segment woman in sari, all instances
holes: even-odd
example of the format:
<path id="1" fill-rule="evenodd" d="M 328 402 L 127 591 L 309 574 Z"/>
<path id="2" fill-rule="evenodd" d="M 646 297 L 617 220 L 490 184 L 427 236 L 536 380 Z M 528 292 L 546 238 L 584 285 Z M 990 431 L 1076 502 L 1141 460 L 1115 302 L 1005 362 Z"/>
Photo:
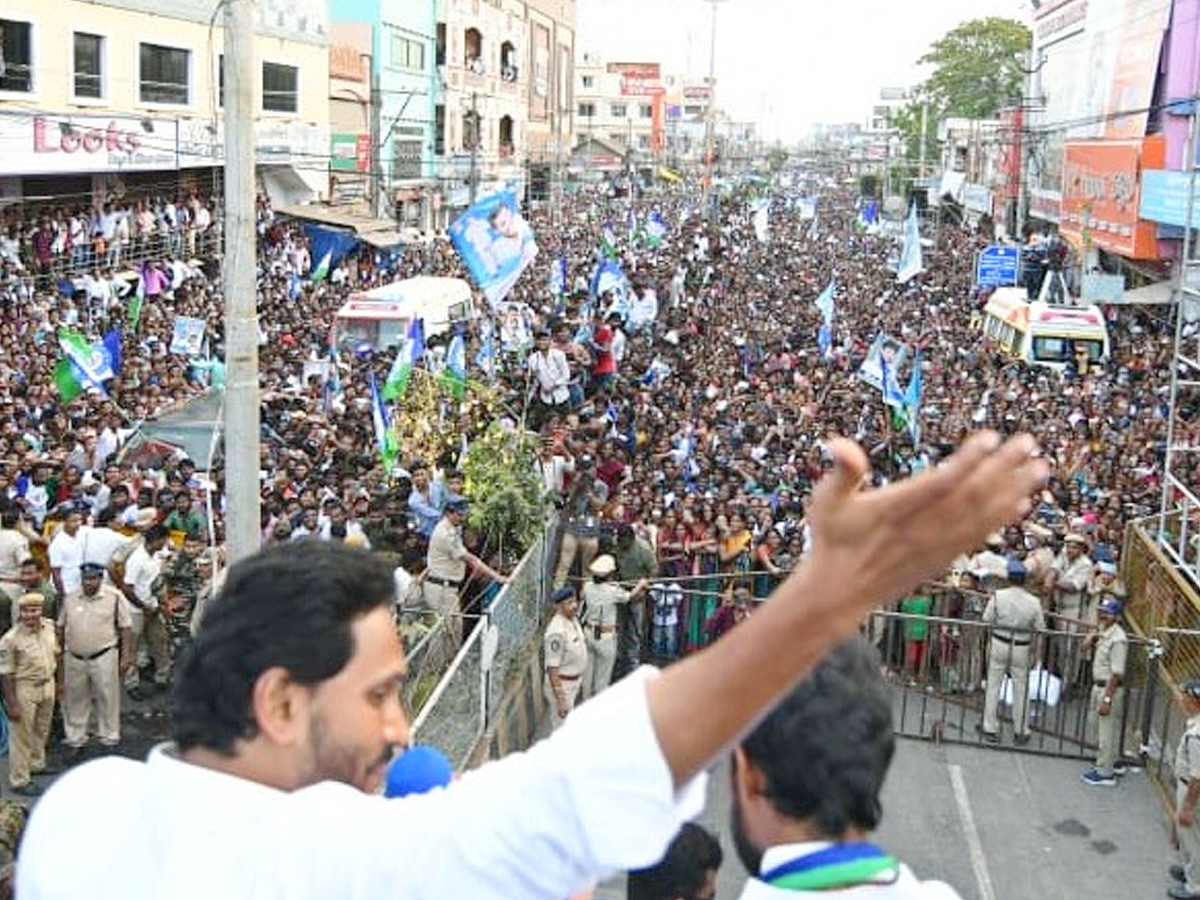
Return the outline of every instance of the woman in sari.
<path id="1" fill-rule="evenodd" d="M 706 504 L 691 526 L 690 555 L 692 559 L 692 575 L 704 576 L 690 583 L 691 592 L 685 595 L 688 599 L 687 632 L 687 651 L 695 650 L 705 646 L 704 624 L 716 609 L 719 601 L 720 579 L 715 577 L 719 570 L 719 559 L 717 553 L 717 540 L 713 519 L 714 511 L 711 505 Z"/>

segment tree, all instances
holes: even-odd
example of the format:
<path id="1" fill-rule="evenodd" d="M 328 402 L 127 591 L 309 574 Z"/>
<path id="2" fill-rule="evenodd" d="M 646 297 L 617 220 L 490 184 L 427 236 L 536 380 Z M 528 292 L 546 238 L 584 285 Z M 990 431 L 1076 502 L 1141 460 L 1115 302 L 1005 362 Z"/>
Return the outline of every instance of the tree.
<path id="1" fill-rule="evenodd" d="M 1002 107 L 1018 103 L 1022 96 L 1026 54 L 1031 45 L 1032 36 L 1029 28 L 1014 20 L 997 16 L 964 22 L 933 43 L 927 53 L 919 59 L 919 64 L 933 66 L 933 71 L 919 89 L 919 95 L 931 104 L 932 121 L 949 116 L 976 119 L 993 118 Z"/>
<path id="2" fill-rule="evenodd" d="M 891 123 L 906 141 L 906 155 L 913 160 L 919 158 L 922 108 L 927 108 L 926 156 L 935 159 L 937 123 L 947 117 L 982 119 L 995 117 L 1002 108 L 1020 103 L 1023 92 L 1024 69 L 1032 38 L 1030 30 L 1019 22 L 998 16 L 964 22 L 933 43 L 918 62 L 932 67 L 930 76 L 917 87 L 910 103 L 897 112 Z"/>

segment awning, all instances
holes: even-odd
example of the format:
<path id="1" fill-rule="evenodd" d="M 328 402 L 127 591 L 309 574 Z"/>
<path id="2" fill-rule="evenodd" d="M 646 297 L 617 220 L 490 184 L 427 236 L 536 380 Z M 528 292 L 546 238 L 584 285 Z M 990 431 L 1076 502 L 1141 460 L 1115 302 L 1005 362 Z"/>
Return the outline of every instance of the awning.
<path id="1" fill-rule="evenodd" d="M 316 194 L 305 180 L 289 165 L 260 166 L 260 174 L 264 188 L 274 208 L 294 204 L 306 203 L 316 198 Z"/>
<path id="2" fill-rule="evenodd" d="M 287 205 L 274 207 L 277 213 L 291 217 L 347 229 L 351 231 L 360 239 L 378 249 L 387 249 L 405 243 L 405 236 L 396 228 L 396 224 L 392 221 L 358 213 L 343 207 L 335 208 L 319 204 L 307 204 L 305 205 Z"/>

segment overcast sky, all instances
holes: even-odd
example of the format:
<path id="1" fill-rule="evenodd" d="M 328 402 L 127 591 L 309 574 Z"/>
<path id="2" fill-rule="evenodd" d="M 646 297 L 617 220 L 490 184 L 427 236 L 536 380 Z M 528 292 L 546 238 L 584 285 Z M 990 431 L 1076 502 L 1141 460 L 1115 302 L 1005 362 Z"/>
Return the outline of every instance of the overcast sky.
<path id="1" fill-rule="evenodd" d="M 932 42 L 962 21 L 997 14 L 1030 23 L 1029 0 L 721 0 L 717 12 L 716 74 L 719 106 L 739 118 L 761 122 L 767 137 L 797 138 L 813 122 L 865 121 L 880 87 L 912 85 L 923 77 L 915 63 Z M 703 0 L 578 0 L 577 49 L 599 52 L 606 61 L 660 61 L 668 71 L 707 74 L 711 4 Z"/>

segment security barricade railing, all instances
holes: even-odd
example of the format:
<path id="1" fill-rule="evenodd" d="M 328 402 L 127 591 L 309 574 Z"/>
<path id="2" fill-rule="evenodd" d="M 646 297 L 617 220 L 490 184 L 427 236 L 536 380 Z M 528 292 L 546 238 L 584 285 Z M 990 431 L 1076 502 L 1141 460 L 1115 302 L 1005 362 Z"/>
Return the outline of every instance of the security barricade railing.
<path id="1" fill-rule="evenodd" d="M 414 718 L 414 741 L 439 748 L 457 767 L 465 764 L 487 727 L 509 679 L 522 659 L 536 644 L 536 637 L 549 612 L 550 558 L 556 522 L 551 521 L 533 546 L 529 548 L 494 600 L 477 616 L 465 616 L 464 629 L 471 633 L 432 689 L 414 684 L 412 658 L 406 692 Z M 447 659 L 447 618 L 442 616 L 413 651 L 422 678 L 428 683 L 428 673 L 437 671 L 438 658 Z"/>
<path id="2" fill-rule="evenodd" d="M 1179 685 L 1188 679 L 1200 677 L 1200 598 L 1193 575 L 1186 569 L 1189 547 L 1200 534 L 1187 509 L 1181 507 L 1165 515 L 1147 517 L 1131 524 L 1126 531 L 1123 556 L 1123 574 L 1129 597 L 1126 612 L 1130 630 L 1155 648 L 1146 666 L 1145 683 L 1150 700 L 1138 725 L 1137 739 L 1148 770 L 1167 802 L 1172 802 L 1175 789 L 1174 752 L 1187 720 L 1180 701 Z"/>
<path id="3" fill-rule="evenodd" d="M 866 632 L 881 652 L 885 677 L 895 686 L 894 705 L 895 731 L 900 735 L 943 742 L 982 744 L 1044 755 L 1089 758 L 1096 752 L 1096 721 L 1092 710 L 1093 686 L 1090 648 L 1086 643 L 1087 625 L 1063 622 L 1059 630 L 1024 633 L 971 620 L 880 611 L 871 615 Z M 1143 748 L 1142 723 L 1151 716 L 1155 693 L 1146 687 L 1158 644 L 1131 635 L 1124 693 L 1112 712 L 1120 718 L 1118 753 L 1122 758 L 1136 757 Z M 1016 734 L 1018 686 L 1013 681 L 1026 677 L 1026 726 L 1020 739 Z M 1006 663 L 992 693 L 988 691 L 989 663 Z M 989 701 L 995 704 L 995 740 L 984 722 Z"/>
<path id="4" fill-rule="evenodd" d="M 98 248 L 89 243 L 52 256 L 47 271 L 42 273 L 33 261 L 22 255 L 21 261 L 27 275 L 45 274 L 53 277 L 68 278 L 81 276 L 100 270 L 120 271 L 134 268 L 141 263 L 151 261 L 204 259 L 221 252 L 223 239 L 222 223 L 218 220 L 202 232 L 191 229 L 168 232 L 159 232 Z"/>

